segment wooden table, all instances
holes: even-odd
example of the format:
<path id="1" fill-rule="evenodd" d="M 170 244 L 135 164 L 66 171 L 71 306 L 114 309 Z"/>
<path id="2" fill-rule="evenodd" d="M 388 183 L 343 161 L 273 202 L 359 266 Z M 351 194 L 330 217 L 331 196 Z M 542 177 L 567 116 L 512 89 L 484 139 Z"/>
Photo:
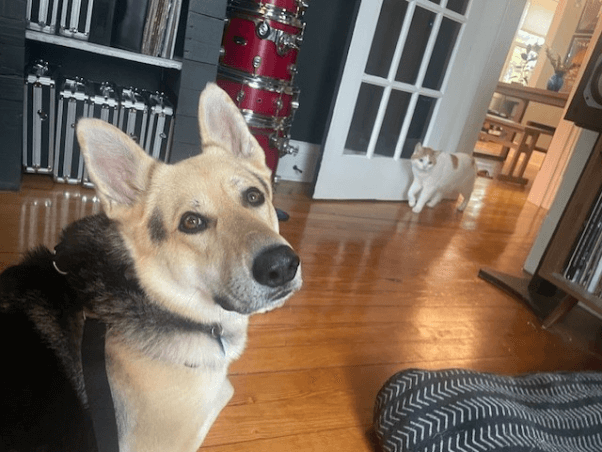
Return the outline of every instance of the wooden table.
<path id="1" fill-rule="evenodd" d="M 568 93 L 561 93 L 539 88 L 528 87 L 518 83 L 510 83 L 498 82 L 494 92 L 512 98 L 518 99 L 519 103 L 513 115 L 507 119 L 519 125 L 522 121 L 528 106 L 530 102 L 534 102 L 561 108 L 564 108 L 568 99 Z M 510 147 L 504 146 L 500 155 L 492 157 L 505 161 L 509 151 Z M 508 136 L 504 139 L 513 143 L 516 133 L 510 130 Z M 490 159 L 492 156 L 487 155 Z"/>
<path id="2" fill-rule="evenodd" d="M 564 108 L 568 99 L 569 93 L 561 93 L 539 88 L 528 87 L 517 83 L 510 83 L 498 82 L 495 93 L 501 94 L 508 97 L 512 97 L 521 100 L 521 105 L 511 119 L 517 122 L 521 122 L 529 103 L 534 102 L 557 107 Z"/>

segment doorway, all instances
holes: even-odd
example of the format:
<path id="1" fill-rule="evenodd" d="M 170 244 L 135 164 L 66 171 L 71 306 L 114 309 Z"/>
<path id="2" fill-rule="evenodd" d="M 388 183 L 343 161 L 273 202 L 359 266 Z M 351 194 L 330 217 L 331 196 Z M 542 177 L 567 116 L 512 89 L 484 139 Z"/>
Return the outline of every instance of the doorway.
<path id="1" fill-rule="evenodd" d="M 491 1 L 486 0 L 365 0 L 361 3 L 327 135 L 321 164 L 314 193 L 314 198 L 405 200 L 411 177 L 409 158 L 417 141 L 448 152 L 467 151 L 460 143 L 465 139 L 465 127 L 474 127 L 474 111 L 481 111 L 482 93 L 495 83 L 505 55 L 523 10 L 524 0 Z"/>

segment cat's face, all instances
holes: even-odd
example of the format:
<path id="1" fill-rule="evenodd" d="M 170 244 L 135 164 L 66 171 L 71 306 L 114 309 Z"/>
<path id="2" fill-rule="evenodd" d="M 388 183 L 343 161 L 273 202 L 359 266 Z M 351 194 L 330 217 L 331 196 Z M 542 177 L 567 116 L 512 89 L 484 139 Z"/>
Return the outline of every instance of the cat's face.
<path id="1" fill-rule="evenodd" d="M 436 157 L 436 153 L 432 148 L 424 147 L 418 142 L 411 157 L 411 163 L 413 167 L 421 171 L 427 171 L 434 167 L 437 161 Z"/>

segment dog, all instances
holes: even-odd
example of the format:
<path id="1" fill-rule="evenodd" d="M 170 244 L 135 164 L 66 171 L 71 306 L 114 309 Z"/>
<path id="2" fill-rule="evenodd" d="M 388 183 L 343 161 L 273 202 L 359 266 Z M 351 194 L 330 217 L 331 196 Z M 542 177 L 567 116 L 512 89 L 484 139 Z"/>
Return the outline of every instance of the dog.
<path id="1" fill-rule="evenodd" d="M 272 199 L 271 173 L 265 163 L 265 156 L 234 103 L 220 87 L 209 83 L 200 95 L 199 113 L 202 153 L 175 164 L 165 164 L 150 158 L 131 138 L 113 126 L 98 119 L 80 119 L 76 134 L 104 212 L 72 223 L 63 232 L 55 251 L 40 247 L 30 252 L 19 265 L 8 268 L 0 276 L 0 326 L 6 357 L 1 381 L 4 394 L 0 426 L 4 448 L 17 451 L 96 450 L 89 400 L 82 374 L 81 343 L 85 317 L 96 318 L 106 324 L 105 351 L 106 373 L 115 410 L 120 452 L 197 451 L 215 419 L 234 394 L 227 376 L 229 364 L 240 356 L 245 346 L 249 316 L 282 306 L 302 285 L 300 259 L 280 233 Z"/>

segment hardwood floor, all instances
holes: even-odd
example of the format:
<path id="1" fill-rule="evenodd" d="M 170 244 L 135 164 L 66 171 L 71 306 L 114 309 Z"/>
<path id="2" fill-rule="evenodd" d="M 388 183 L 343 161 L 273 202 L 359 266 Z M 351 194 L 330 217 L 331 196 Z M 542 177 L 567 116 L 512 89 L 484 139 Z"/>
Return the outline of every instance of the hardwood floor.
<path id="1" fill-rule="evenodd" d="M 602 369 L 602 355 L 599 343 L 583 334 L 585 330 L 593 337 L 600 337 L 601 323 L 578 308 L 564 322 L 548 331 L 541 329 L 537 318 L 523 305 L 477 277 L 479 268 L 486 266 L 518 275 L 546 212 L 526 202 L 527 191 L 521 187 L 479 177 L 472 200 L 463 214 L 457 213 L 453 201 L 443 203 L 416 216 L 405 202 L 336 202 L 312 201 L 305 193 L 307 186 L 283 182 L 277 186 L 276 205 L 291 215 L 290 221 L 281 224 L 281 231 L 301 256 L 305 286 L 285 307 L 271 313 L 252 317 L 247 351 L 231 368 L 231 380 L 236 393 L 207 436 L 201 452 L 262 451 L 372 451 L 372 446 L 366 432 L 370 425 L 375 395 L 387 378 L 399 370 L 419 367 L 433 369 L 457 367 L 508 374 L 536 371 Z M 60 228 L 75 218 L 99 210 L 92 190 L 55 184 L 45 177 L 26 177 L 20 193 L 0 193 L 0 269 L 17 261 L 25 250 L 38 242 L 53 246 Z"/>

